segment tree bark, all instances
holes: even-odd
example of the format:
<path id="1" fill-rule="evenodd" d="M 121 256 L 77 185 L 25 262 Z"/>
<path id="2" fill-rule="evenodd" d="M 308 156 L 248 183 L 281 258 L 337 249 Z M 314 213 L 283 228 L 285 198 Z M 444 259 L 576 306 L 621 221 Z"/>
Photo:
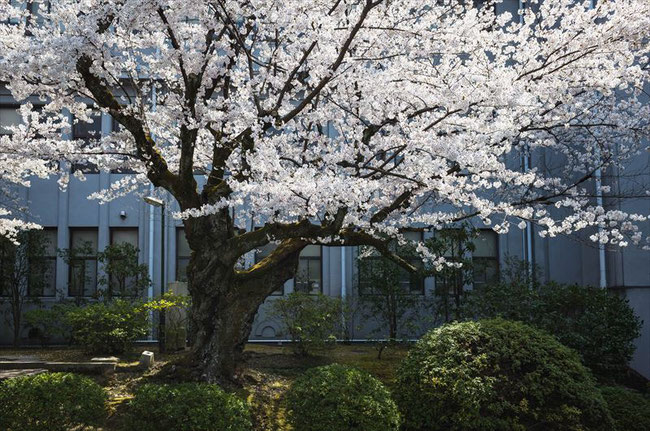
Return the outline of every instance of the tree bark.
<path id="1" fill-rule="evenodd" d="M 263 278 L 239 278 L 235 270 L 235 263 L 222 262 L 219 257 L 227 253 L 222 242 L 218 241 L 212 242 L 204 240 L 202 246 L 194 248 L 187 270 L 189 292 L 192 299 L 190 319 L 193 359 L 201 380 L 209 382 L 232 382 L 242 361 L 244 348 L 252 329 L 253 322 L 260 306 L 267 297 L 295 275 L 297 269 L 299 250 L 280 261 L 272 271 L 265 272 Z M 208 226 L 200 227 L 193 224 L 189 239 L 210 238 L 214 231 L 205 231 L 204 236 L 199 233 Z"/>

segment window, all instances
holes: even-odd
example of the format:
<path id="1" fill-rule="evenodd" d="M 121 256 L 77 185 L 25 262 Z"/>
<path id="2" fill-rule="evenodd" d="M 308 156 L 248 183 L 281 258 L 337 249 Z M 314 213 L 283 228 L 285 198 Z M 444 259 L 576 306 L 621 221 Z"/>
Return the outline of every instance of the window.
<path id="1" fill-rule="evenodd" d="M 69 264 L 69 286 L 68 295 L 74 297 L 92 297 L 97 295 L 97 256 L 98 239 L 97 228 L 70 228 L 70 235 Z"/>
<path id="2" fill-rule="evenodd" d="M 26 34 L 32 36 L 30 28 L 35 28 L 39 27 L 43 25 L 45 21 L 45 17 L 43 15 L 51 12 L 51 6 L 49 0 L 28 0 L 26 7 L 30 14 L 27 16 L 26 27 L 27 27 Z"/>
<path id="3" fill-rule="evenodd" d="M 91 116 L 91 122 L 89 123 L 81 121 L 77 121 L 73 126 L 73 139 L 79 139 L 85 142 L 82 148 L 88 148 L 92 140 L 99 139 L 101 136 L 101 114 L 95 114 Z M 72 169 L 73 172 L 78 171 L 88 174 L 96 174 L 100 172 L 95 164 L 88 162 L 79 162 L 73 164 Z"/>
<path id="4" fill-rule="evenodd" d="M 122 126 L 113 118 L 111 118 L 111 132 L 124 132 L 126 129 Z M 128 168 L 117 168 L 111 170 L 111 173 L 118 174 L 133 174 L 137 173 L 132 169 Z M 128 162 L 129 158 L 128 156 L 120 156 L 119 159 L 125 161 L 123 162 Z"/>
<path id="5" fill-rule="evenodd" d="M 448 228 L 436 232 L 435 240 L 437 245 L 441 249 L 443 257 L 449 262 L 462 263 L 464 266 L 460 268 L 445 266 L 436 276 L 436 292 L 440 295 L 453 295 L 458 303 L 464 292 L 465 286 L 470 280 L 471 274 L 468 273 L 469 261 L 473 242 L 472 231 L 462 228 Z"/>
<path id="6" fill-rule="evenodd" d="M 138 228 L 111 228 L 110 233 L 111 245 L 116 246 L 106 258 L 106 270 L 108 273 L 108 279 L 109 297 L 116 296 L 136 296 L 139 294 L 140 286 L 138 274 L 140 274 L 138 240 Z"/>
<path id="7" fill-rule="evenodd" d="M 394 274 L 394 271 L 398 272 L 396 276 L 390 276 L 396 278 L 403 291 L 411 294 L 420 295 L 424 295 L 424 278 L 417 273 L 413 273 L 382 256 L 379 252 L 373 250 L 373 255 L 366 257 L 368 264 L 360 266 L 359 275 L 359 293 L 362 295 L 370 295 L 379 293 L 372 284 L 372 276 L 365 271 L 374 271 L 375 265 L 389 265 L 395 268 L 392 270 L 381 268 L 388 274 Z M 406 247 L 399 254 L 412 264 L 417 267 L 421 266 L 423 261 Z M 421 242 L 423 239 L 423 232 L 415 231 L 405 231 L 401 234 L 408 240 L 414 242 Z"/>
<path id="8" fill-rule="evenodd" d="M 0 237 L 0 297 L 8 297 L 12 296 L 12 285 L 14 277 L 16 261 L 16 246 L 10 241 L 4 237 Z"/>
<path id="9" fill-rule="evenodd" d="M 277 246 L 277 245 L 273 243 L 269 243 L 264 246 L 260 247 L 255 254 L 255 262 L 256 264 L 269 255 Z M 271 295 L 276 296 L 280 296 L 284 295 L 284 284 L 281 288 L 271 293 Z"/>
<path id="10" fill-rule="evenodd" d="M 300 252 L 298 268 L 294 281 L 294 291 L 314 294 L 318 293 L 322 293 L 322 246 L 316 245 L 308 245 Z"/>
<path id="11" fill-rule="evenodd" d="M 54 297 L 56 294 L 56 269 L 57 247 L 57 232 L 56 228 L 46 228 L 41 231 L 34 231 L 30 237 L 29 241 L 35 241 L 31 244 L 26 244 L 34 251 L 29 253 L 30 257 L 29 264 L 30 270 L 28 280 L 28 295 L 32 297 Z"/>
<path id="12" fill-rule="evenodd" d="M 475 250 L 472 254 L 473 268 L 473 282 L 474 286 L 481 285 L 495 281 L 498 277 L 499 272 L 498 251 L 498 235 L 492 230 L 485 229 L 480 231 L 479 236 L 474 239 Z"/>
<path id="13" fill-rule="evenodd" d="M 18 105 L 5 105 L 0 107 L 0 136 L 5 135 L 11 135 L 11 132 L 8 127 L 20 125 L 22 122 L 22 118 L 18 110 Z"/>
<path id="14" fill-rule="evenodd" d="M 187 268 L 189 264 L 191 254 L 191 250 L 183 229 L 184 228 L 177 228 L 176 235 L 176 277 L 175 277 L 177 281 L 186 282 L 187 280 Z"/>

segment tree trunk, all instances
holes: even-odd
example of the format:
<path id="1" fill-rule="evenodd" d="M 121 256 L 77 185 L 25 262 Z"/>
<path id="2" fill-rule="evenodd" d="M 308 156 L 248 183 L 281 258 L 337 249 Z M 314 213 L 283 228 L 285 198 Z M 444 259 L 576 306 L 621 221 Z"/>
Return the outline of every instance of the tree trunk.
<path id="1" fill-rule="evenodd" d="M 20 331 L 21 327 L 22 307 L 22 303 L 23 299 L 20 295 L 25 293 L 18 290 L 14 292 L 14 297 L 12 298 L 11 309 L 12 316 L 13 334 L 13 346 L 18 347 L 20 343 Z"/>
<path id="2" fill-rule="evenodd" d="M 299 251 L 279 263 L 273 271 L 265 273 L 262 279 L 241 279 L 236 276 L 234 266 L 226 266 L 216 258 L 223 250 L 212 246 L 193 252 L 188 267 L 188 287 L 192 302 L 190 317 L 192 336 L 192 354 L 201 380 L 211 382 L 225 382 L 232 381 L 241 362 L 244 348 L 252 329 L 253 322 L 259 307 L 270 294 L 281 287 L 289 279 L 293 277 L 297 269 Z"/>
<path id="3" fill-rule="evenodd" d="M 14 317 L 13 322 L 13 346 L 15 347 L 19 347 L 20 343 L 20 317 Z"/>

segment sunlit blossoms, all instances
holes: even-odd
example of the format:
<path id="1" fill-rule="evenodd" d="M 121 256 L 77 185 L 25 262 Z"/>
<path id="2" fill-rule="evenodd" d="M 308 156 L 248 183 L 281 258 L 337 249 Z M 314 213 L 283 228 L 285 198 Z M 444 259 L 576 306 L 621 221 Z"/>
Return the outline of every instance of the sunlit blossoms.
<path id="1" fill-rule="evenodd" d="M 47 175 L 53 171 L 43 160 L 93 160 L 106 169 L 124 165 L 143 173 L 150 171 L 152 154 L 138 145 L 129 126 L 115 116 L 125 128 L 88 145 L 46 137 L 42 116 L 57 117 L 65 106 L 80 121 L 85 121 L 92 108 L 134 119 L 155 141 L 155 152 L 165 160 L 172 175 L 182 176 L 189 171 L 202 173 L 212 185 L 216 178 L 225 179 L 217 200 L 180 201 L 184 216 L 195 216 L 234 206 L 247 219 L 253 209 L 257 224 L 268 221 L 321 220 L 345 207 L 345 226 L 390 232 L 406 225 L 441 226 L 476 215 L 502 232 L 526 219 L 543 227 L 542 234 L 555 235 L 598 225 L 609 227 L 610 215 L 594 205 L 591 178 L 596 170 L 636 154 L 648 132 L 648 107 L 638 103 L 648 76 L 649 3 L 641 0 L 603 1 L 590 10 L 589 2 L 551 1 L 522 10 L 522 19 L 507 12 L 496 14 L 492 5 L 473 9 L 458 2 L 302 0 L 288 3 L 262 0 L 235 2 L 209 1 L 53 1 L 50 14 L 43 12 L 38 27 L 25 18 L 27 11 L 2 5 L 0 18 L 11 21 L 0 29 L 0 75 L 18 101 L 37 94 L 46 105 L 38 113 L 26 113 L 41 131 L 24 126 L 12 138 L 2 137 L 2 152 L 14 160 L 3 164 L 3 179 L 24 184 L 28 175 Z M 537 164 L 523 173 L 518 154 L 526 152 L 537 158 L 560 158 L 562 168 L 547 171 Z M 133 190 L 145 176 L 128 179 L 97 197 L 108 199 Z M 596 240 L 617 239 L 628 232 L 636 240 L 635 223 L 619 225 L 615 232 L 604 231 Z M 112 91 L 115 99 L 110 101 L 94 88 L 86 75 Z M 60 134 L 61 125 L 50 119 L 51 132 Z M 553 213 L 548 203 L 567 210 Z"/>

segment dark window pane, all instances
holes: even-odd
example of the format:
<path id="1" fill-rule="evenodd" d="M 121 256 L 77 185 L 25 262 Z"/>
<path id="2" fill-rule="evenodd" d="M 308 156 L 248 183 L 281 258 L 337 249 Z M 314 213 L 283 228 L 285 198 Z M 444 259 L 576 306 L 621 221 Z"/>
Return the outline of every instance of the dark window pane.
<path id="1" fill-rule="evenodd" d="M 175 277 L 177 281 L 186 282 L 187 280 L 187 267 L 188 267 L 191 254 L 191 250 L 188 242 L 185 235 L 183 228 L 178 228 L 176 232 L 176 277 Z"/>
<path id="2" fill-rule="evenodd" d="M 69 296 L 80 296 L 91 297 L 96 295 L 97 291 L 97 262 L 96 258 L 98 237 L 96 228 L 72 228 L 70 236 L 70 251 L 71 255 L 69 264 L 70 268 L 69 279 Z"/>
<path id="3" fill-rule="evenodd" d="M 101 138 L 101 114 L 91 116 L 91 122 L 89 123 L 81 121 L 77 121 L 73 126 L 73 139 L 82 139 L 85 143 L 82 148 L 89 148 L 92 141 Z M 95 174 L 99 173 L 98 167 L 94 164 L 89 162 L 79 162 L 72 165 L 72 172 L 79 171 L 89 174 Z"/>

